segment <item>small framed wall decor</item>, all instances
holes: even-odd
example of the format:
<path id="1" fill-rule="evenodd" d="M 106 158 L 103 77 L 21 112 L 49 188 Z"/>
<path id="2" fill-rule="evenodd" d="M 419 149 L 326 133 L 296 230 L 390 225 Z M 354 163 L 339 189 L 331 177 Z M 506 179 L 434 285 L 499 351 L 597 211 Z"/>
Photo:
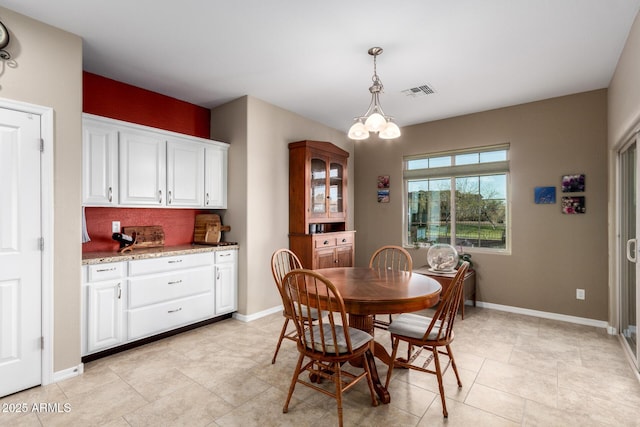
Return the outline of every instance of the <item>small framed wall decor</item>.
<path id="1" fill-rule="evenodd" d="M 585 174 L 572 174 L 570 175 L 564 175 L 562 178 L 562 193 L 585 192 Z"/>
<path id="2" fill-rule="evenodd" d="M 534 202 L 537 204 L 556 204 L 556 187 L 534 187 Z"/>
<path id="3" fill-rule="evenodd" d="M 389 203 L 390 199 L 389 195 L 390 189 L 389 191 L 390 177 L 387 175 L 382 175 L 377 177 L 377 198 L 379 203 Z"/>
<path id="4" fill-rule="evenodd" d="M 562 196 L 562 214 L 582 214 L 586 213 L 585 198 L 584 196 Z"/>

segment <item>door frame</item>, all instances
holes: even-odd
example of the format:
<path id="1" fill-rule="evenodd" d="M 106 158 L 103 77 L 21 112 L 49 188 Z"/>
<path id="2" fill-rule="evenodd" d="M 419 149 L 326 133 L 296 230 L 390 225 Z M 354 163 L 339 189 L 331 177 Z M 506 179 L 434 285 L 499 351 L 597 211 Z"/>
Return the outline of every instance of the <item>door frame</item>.
<path id="1" fill-rule="evenodd" d="M 0 97 L 0 108 L 14 110 L 39 115 L 41 119 L 41 136 L 44 141 L 44 150 L 41 155 L 41 218 L 42 236 L 44 240 L 44 247 L 42 253 L 41 304 L 42 318 L 41 331 L 43 339 L 43 348 L 41 352 L 41 382 L 43 386 L 53 382 L 54 319 L 53 304 L 54 263 L 53 258 L 54 236 L 53 230 L 54 220 L 53 202 L 54 196 L 53 152 L 54 148 L 54 108 L 46 107 Z"/>
<path id="2" fill-rule="evenodd" d="M 610 316 L 610 324 L 614 325 L 613 332 L 618 338 L 631 367 L 636 377 L 640 380 L 640 354 L 636 355 L 631 354 L 628 347 L 628 344 L 622 335 L 621 314 L 621 309 L 622 299 L 621 294 L 622 266 L 622 260 L 626 258 L 626 254 L 623 249 L 622 232 L 622 214 L 623 208 L 622 204 L 621 163 L 621 152 L 627 148 L 633 141 L 640 142 L 640 123 L 633 126 L 618 143 L 613 147 L 612 152 L 614 157 L 615 171 L 614 183 L 615 182 L 614 200 L 615 211 L 614 215 L 615 221 L 615 256 L 613 270 L 615 273 L 615 278 L 613 282 L 612 290 L 614 294 L 614 304 L 609 304 L 615 316 Z M 639 247 L 636 246 L 636 253 Z M 637 235 L 640 230 L 636 230 Z M 637 150 L 640 148 L 637 144 Z M 640 174 L 640 170 L 636 173 Z"/>

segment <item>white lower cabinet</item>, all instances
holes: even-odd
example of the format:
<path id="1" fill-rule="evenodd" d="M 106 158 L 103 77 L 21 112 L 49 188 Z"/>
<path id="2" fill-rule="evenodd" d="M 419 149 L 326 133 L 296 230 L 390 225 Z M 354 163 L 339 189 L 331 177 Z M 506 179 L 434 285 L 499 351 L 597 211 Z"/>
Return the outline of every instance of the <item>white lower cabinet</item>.
<path id="1" fill-rule="evenodd" d="M 84 318 L 86 322 L 83 333 L 83 356 L 113 347 L 235 311 L 237 307 L 237 249 L 174 256 L 170 256 L 124 262 L 83 266 Z"/>
<path id="2" fill-rule="evenodd" d="M 215 314 L 219 315 L 235 311 L 237 310 L 237 269 L 236 267 L 237 251 L 220 251 L 216 252 L 215 277 L 216 281 L 215 286 Z"/>
<path id="3" fill-rule="evenodd" d="M 90 353 L 116 346 L 124 342 L 123 313 L 124 305 L 123 300 L 125 281 L 123 277 L 125 263 L 120 262 L 87 266 L 83 267 L 83 297 L 86 323 L 83 344 L 83 353 Z"/>

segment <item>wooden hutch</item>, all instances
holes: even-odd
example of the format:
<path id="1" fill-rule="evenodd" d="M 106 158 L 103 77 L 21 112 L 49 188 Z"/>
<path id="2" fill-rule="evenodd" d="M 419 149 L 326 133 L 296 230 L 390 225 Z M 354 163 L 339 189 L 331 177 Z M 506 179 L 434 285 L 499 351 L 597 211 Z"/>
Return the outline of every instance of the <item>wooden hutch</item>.
<path id="1" fill-rule="evenodd" d="M 304 268 L 315 269 L 334 267 L 352 266 L 354 257 L 355 231 L 346 231 L 347 211 L 347 161 L 349 153 L 328 142 L 308 141 L 289 143 L 289 234 L 290 248 L 300 259 Z"/>

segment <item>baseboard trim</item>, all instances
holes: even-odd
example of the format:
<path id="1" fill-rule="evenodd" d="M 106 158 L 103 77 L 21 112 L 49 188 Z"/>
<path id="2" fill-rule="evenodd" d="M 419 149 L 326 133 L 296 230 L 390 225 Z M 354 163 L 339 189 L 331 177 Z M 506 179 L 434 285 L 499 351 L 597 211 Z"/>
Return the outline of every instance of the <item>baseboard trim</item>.
<path id="1" fill-rule="evenodd" d="M 243 322 L 250 322 L 275 313 L 282 312 L 284 306 L 280 305 L 279 306 L 273 307 L 269 309 L 265 310 L 249 315 L 244 315 L 236 313 L 233 314 L 233 318 Z"/>
<path id="2" fill-rule="evenodd" d="M 53 383 L 61 381 L 81 375 L 84 371 L 84 364 L 80 363 L 79 365 L 61 371 L 53 372 Z"/>
<path id="3" fill-rule="evenodd" d="M 610 328 L 608 323 L 604 321 L 586 318 L 561 314 L 522 308 L 497 304 L 478 301 L 476 304 L 479 307 L 491 309 L 542 318 L 561 321 L 607 329 L 607 333 L 611 333 L 612 329 L 615 330 L 614 328 Z"/>

